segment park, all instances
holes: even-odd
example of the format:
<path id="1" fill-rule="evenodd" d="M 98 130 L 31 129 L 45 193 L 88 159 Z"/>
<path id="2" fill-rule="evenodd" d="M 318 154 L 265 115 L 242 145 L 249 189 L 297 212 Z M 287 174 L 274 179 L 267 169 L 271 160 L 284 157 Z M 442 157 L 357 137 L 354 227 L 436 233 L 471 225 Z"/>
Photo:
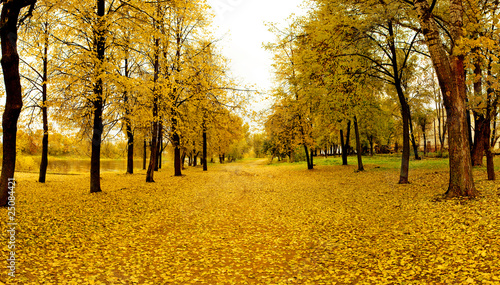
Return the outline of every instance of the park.
<path id="1" fill-rule="evenodd" d="M 90 2 L 71 0 L 6 0 L 0 2 L 1 77 L 0 102 L 2 115 L 1 140 L 0 207 L 3 261 L 0 284 L 500 284 L 500 188 L 497 182 L 500 155 L 499 102 L 500 5 L 496 2 L 473 0 L 396 0 L 392 1 L 308 0 L 243 1 L 223 0 L 95 0 Z"/>

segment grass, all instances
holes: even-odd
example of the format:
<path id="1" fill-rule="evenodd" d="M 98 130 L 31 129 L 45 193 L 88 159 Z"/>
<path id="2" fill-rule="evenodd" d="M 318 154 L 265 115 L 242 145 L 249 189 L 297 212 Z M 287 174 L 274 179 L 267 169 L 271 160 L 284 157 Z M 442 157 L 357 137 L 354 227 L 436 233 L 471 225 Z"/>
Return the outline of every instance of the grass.
<path id="1" fill-rule="evenodd" d="M 305 163 L 267 165 L 268 160 L 246 160 L 224 165 L 212 164 L 208 172 L 203 172 L 199 167 L 186 170 L 183 177 L 172 177 L 173 170 L 168 167 L 155 174 L 156 183 L 146 184 L 144 170 L 132 175 L 102 173 L 102 193 L 89 195 L 88 175 L 65 176 L 49 175 L 47 184 L 36 183 L 37 174 L 23 173 L 17 175 L 16 200 L 16 278 L 7 278 L 7 269 L 1 269 L 0 280 L 12 284 L 422 284 L 499 284 L 500 232 L 500 189 L 495 182 L 487 181 L 484 169 L 475 169 L 476 184 L 482 196 L 474 200 L 452 200 L 437 202 L 435 198 L 446 191 L 448 173 L 443 161 L 428 163 L 415 161 L 410 175 L 411 185 L 396 185 L 398 175 L 397 158 L 383 157 L 366 158 L 367 171 L 358 173 L 353 159 L 347 167 L 333 164 L 340 159 L 316 160 L 318 165 L 311 171 L 305 170 Z M 7 223 L 2 223 L 0 229 L 5 240 L 7 236 Z M 7 218 L 7 209 L 0 209 L 0 216 Z M 6 260 L 7 249 L 3 246 L 2 253 Z"/>
<path id="2" fill-rule="evenodd" d="M 364 167 L 375 168 L 382 170 L 396 170 L 401 168 L 401 155 L 389 154 L 391 155 L 385 155 L 363 156 L 362 158 Z M 424 169 L 449 170 L 449 162 L 448 158 L 430 157 L 425 157 L 420 160 L 415 160 L 412 155 L 410 158 L 410 170 L 415 169 Z M 314 164 L 324 166 L 342 166 L 342 158 L 339 156 L 326 158 L 322 156 L 314 158 Z M 290 164 L 300 166 L 306 165 L 306 162 L 299 162 L 289 163 L 285 161 L 278 162 L 275 158 L 272 165 L 277 165 L 275 166 Z M 348 165 L 357 165 L 357 156 L 348 156 Z M 500 171 L 500 156 L 495 156 L 495 167 L 496 171 Z M 477 167 L 475 168 L 486 170 L 486 166 L 482 167 Z M 486 163 L 486 159 L 484 159 L 484 163 Z"/>

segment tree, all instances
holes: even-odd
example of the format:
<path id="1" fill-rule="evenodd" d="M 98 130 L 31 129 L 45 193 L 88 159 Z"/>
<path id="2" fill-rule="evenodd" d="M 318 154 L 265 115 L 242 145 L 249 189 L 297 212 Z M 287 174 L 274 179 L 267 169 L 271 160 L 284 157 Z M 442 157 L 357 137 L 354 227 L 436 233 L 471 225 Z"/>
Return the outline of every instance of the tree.
<path id="1" fill-rule="evenodd" d="M 298 134 L 298 140 L 293 139 L 289 140 L 289 144 L 286 148 L 290 157 L 296 144 L 301 144 L 304 149 L 308 169 L 310 170 L 314 168 L 312 150 L 315 144 L 313 136 L 313 118 L 312 114 L 313 106 L 312 94 L 307 82 L 308 78 L 301 73 L 301 69 L 304 63 L 302 53 L 307 43 L 302 41 L 304 38 L 300 31 L 300 21 L 296 21 L 285 31 L 281 31 L 275 27 L 270 28 L 278 37 L 276 43 L 268 44 L 266 48 L 274 52 L 275 58 L 274 64 L 276 79 L 280 84 L 273 93 L 279 103 L 275 106 L 279 108 L 283 107 L 287 116 L 291 116 L 294 122 L 290 127 L 292 132 Z"/>
<path id="2" fill-rule="evenodd" d="M 418 20 L 437 75 L 443 98 L 443 103 L 446 108 L 449 138 L 450 174 L 449 185 L 445 196 L 450 197 L 462 196 L 475 197 L 477 193 L 472 174 L 472 167 L 469 140 L 469 132 L 466 115 L 466 90 L 464 60 L 464 55 L 456 51 L 456 45 L 461 42 L 463 35 L 463 5 L 462 0 L 450 0 L 448 9 L 449 13 L 448 23 L 450 24 L 446 33 L 438 28 L 437 19 L 434 14 L 435 0 L 430 4 L 425 0 L 416 0 L 412 3 L 415 8 L 418 16 Z M 451 45 L 447 49 L 442 37 L 449 37 L 447 42 Z"/>
<path id="3" fill-rule="evenodd" d="M 2 120 L 3 134 L 3 150 L 2 169 L 0 177 L 0 206 L 8 206 L 9 190 L 9 180 L 14 178 L 16 155 L 16 145 L 17 123 L 23 105 L 22 98 L 22 94 L 19 70 L 19 55 L 17 49 L 17 35 L 18 23 L 22 21 L 32 13 L 37 0 L 7 0 L 2 2 L 3 4 L 0 19 L 0 36 L 2 52 L 2 57 L 1 62 L 4 78 L 6 97 L 6 102 Z M 27 14 L 19 19 L 22 9 L 29 6 L 29 10 Z"/>
<path id="4" fill-rule="evenodd" d="M 408 67 L 412 61 L 416 61 L 415 46 L 419 37 L 419 32 L 412 29 L 405 17 L 409 10 L 396 1 L 387 2 L 383 1 L 366 1 L 356 2 L 340 0 L 332 1 L 315 0 L 316 8 L 310 24 L 313 28 L 310 33 L 316 37 L 315 46 L 318 53 L 323 53 L 326 61 L 332 62 L 325 65 L 331 70 L 335 68 L 333 62 L 339 61 L 338 57 L 343 57 L 347 67 L 346 73 L 363 73 L 391 85 L 399 100 L 403 130 L 403 151 L 399 183 L 404 184 L 409 182 L 410 132 L 410 122 L 411 116 L 407 93 L 405 87 L 412 78 L 412 69 Z M 368 61 L 354 69 L 351 62 L 355 57 L 357 62 Z"/>
<path id="5" fill-rule="evenodd" d="M 465 55 L 465 65 L 468 77 L 467 84 L 472 85 L 473 92 L 469 92 L 468 97 L 468 104 L 474 117 L 474 137 L 472 149 L 472 162 L 474 166 L 483 164 L 483 159 L 485 152 L 487 157 L 487 170 L 489 179 L 494 179 L 494 167 L 490 144 L 492 135 L 492 121 L 495 118 L 498 106 L 499 98 L 496 86 L 498 83 L 498 69 L 495 64 L 498 60 L 497 56 L 500 49 L 498 42 L 498 30 L 499 5 L 498 1 L 483 1 L 474 0 L 465 2 L 464 11 L 464 30 L 463 43 L 460 47 L 461 52 Z"/>

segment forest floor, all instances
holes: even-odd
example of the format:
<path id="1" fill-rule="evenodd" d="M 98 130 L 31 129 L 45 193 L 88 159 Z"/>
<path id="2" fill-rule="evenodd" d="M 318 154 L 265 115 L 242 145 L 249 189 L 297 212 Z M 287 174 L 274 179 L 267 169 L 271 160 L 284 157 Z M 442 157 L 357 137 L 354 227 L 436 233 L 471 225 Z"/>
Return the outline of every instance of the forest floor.
<path id="1" fill-rule="evenodd" d="M 306 170 L 304 164 L 267 165 L 268 160 L 251 160 L 223 165 L 210 165 L 209 172 L 203 172 L 199 167 L 186 170 L 183 177 L 172 177 L 173 170 L 166 168 L 155 174 L 156 183 L 146 184 L 144 172 L 131 175 L 107 173 L 102 174 L 102 194 L 89 194 L 89 175 L 48 175 L 47 184 L 36 183 L 37 173 L 16 173 L 16 218 L 15 247 L 16 264 L 15 279 L 7 276 L 7 247 L 3 244 L 0 280 L 11 284 L 500 284 L 500 184 L 486 180 L 485 169 L 475 169 L 475 182 L 482 195 L 474 200 L 442 200 L 448 181 L 447 168 L 431 159 L 420 162 L 425 166 L 412 168 L 410 175 L 411 185 L 397 185 L 399 170 L 372 163 L 365 164 L 366 171 L 357 173 L 356 166 L 322 165 L 331 162 L 318 160 L 318 164 L 313 171 Z M 2 240 L 10 238 L 6 222 L 1 222 Z M 7 209 L 0 209 L 0 216 L 7 221 Z"/>

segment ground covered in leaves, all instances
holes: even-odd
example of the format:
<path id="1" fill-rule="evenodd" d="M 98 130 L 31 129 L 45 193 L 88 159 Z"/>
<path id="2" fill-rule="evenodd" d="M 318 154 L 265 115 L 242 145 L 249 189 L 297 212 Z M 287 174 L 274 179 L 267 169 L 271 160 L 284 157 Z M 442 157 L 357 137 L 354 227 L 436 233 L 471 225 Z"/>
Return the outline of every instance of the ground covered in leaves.
<path id="1" fill-rule="evenodd" d="M 448 174 L 446 168 L 420 167 L 410 172 L 411 185 L 397 185 L 398 171 L 367 163 L 365 172 L 355 173 L 355 166 L 320 165 L 310 172 L 301 164 L 266 165 L 265 160 L 254 160 L 220 166 L 212 165 L 208 173 L 203 173 L 200 168 L 189 168 L 183 177 L 173 177 L 171 169 L 162 170 L 155 176 L 156 184 L 145 184 L 144 172 L 132 175 L 102 174 L 103 194 L 88 194 L 88 175 L 49 175 L 46 185 L 37 183 L 37 174 L 17 174 L 17 233 L 16 246 L 17 266 L 15 278 L 8 278 L 6 269 L 2 269 L 0 280 L 14 284 L 420 284 L 500 284 L 500 185 L 486 180 L 484 170 L 476 169 L 476 182 L 482 196 L 475 200 L 436 200 L 446 189 Z M 7 240 L 6 225 L 2 221 L 3 240 Z M 1 209 L 1 215 L 7 221 L 7 209 Z M 2 256 L 7 257 L 7 249 L 2 245 Z"/>

